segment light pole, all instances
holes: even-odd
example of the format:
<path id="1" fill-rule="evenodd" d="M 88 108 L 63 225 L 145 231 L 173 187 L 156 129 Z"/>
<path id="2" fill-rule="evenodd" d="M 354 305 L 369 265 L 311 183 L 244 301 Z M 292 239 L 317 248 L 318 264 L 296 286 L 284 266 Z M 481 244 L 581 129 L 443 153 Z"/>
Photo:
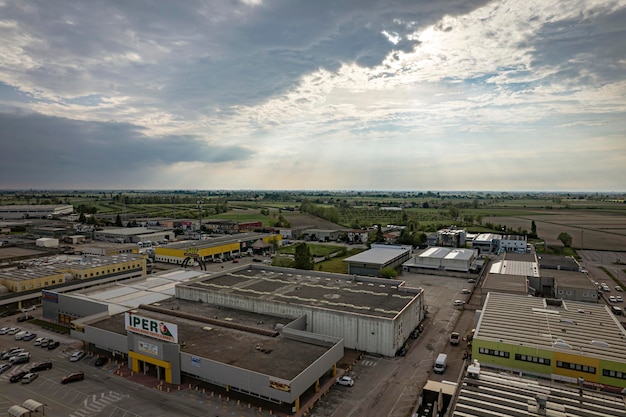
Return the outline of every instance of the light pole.
<path id="1" fill-rule="evenodd" d="M 201 198 L 200 197 L 197 201 L 198 208 L 199 212 L 199 229 L 200 235 L 202 232 L 202 209 L 203 199 Z"/>

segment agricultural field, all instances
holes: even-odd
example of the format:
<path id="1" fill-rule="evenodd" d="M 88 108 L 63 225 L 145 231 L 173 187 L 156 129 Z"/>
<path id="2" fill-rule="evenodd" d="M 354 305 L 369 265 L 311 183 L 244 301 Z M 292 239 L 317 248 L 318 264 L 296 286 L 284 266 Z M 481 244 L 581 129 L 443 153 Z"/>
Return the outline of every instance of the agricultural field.
<path id="1" fill-rule="evenodd" d="M 536 223 L 538 237 L 551 246 L 563 246 L 557 237 L 562 232 L 568 233 L 572 238 L 572 248 L 619 251 L 626 251 L 626 216 L 609 213 L 594 213 L 575 211 L 562 211 L 546 213 L 545 211 L 538 211 L 533 214 L 520 216 L 485 217 L 483 222 L 491 222 L 501 224 L 513 229 L 521 228 L 530 231 L 532 220 Z"/>

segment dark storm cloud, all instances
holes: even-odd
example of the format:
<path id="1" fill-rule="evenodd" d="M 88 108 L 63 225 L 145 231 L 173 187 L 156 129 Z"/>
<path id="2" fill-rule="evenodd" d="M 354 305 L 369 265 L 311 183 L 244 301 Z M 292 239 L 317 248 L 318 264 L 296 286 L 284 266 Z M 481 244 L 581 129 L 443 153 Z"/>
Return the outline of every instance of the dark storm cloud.
<path id="1" fill-rule="evenodd" d="M 69 177 L 80 178 L 84 183 L 95 182 L 107 177 L 120 177 L 131 172 L 140 173 L 146 170 L 167 167 L 180 162 L 195 162 L 209 164 L 248 159 L 253 152 L 242 147 L 209 145 L 190 135 L 151 137 L 147 136 L 140 127 L 126 123 L 104 122 L 85 122 L 33 114 L 16 114 L 0 113 L 0 140 L 2 147 L 0 154 L 0 179 L 13 178 L 23 185 L 31 179 L 43 184 L 53 184 Z M 0 180 L 0 188 L 12 186 Z"/>
<path id="2" fill-rule="evenodd" d="M 529 42 L 533 48 L 533 66 L 559 68 L 554 78 L 565 83 L 570 82 L 576 85 L 589 87 L 596 86 L 623 78 L 624 73 L 623 62 L 626 52 L 626 9 L 620 9 L 613 13 L 603 11 L 580 16 L 576 19 L 562 20 L 545 24 L 537 34 Z"/>
<path id="3" fill-rule="evenodd" d="M 182 2 L 146 1 L 91 1 L 87 2 L 42 0 L 37 2 L 10 2 L 0 9 L 1 15 L 19 22 L 20 30 L 42 40 L 28 46 L 27 53 L 42 63 L 26 71 L 34 84 L 56 91 L 59 95 L 106 94 L 111 91 L 145 100 L 149 98 L 162 103 L 176 103 L 181 110 L 206 112 L 215 107 L 258 103 L 295 85 L 302 75 L 321 68 L 334 71 L 343 63 L 355 62 L 363 66 L 377 65 L 391 50 L 411 50 L 417 41 L 408 41 L 405 36 L 416 28 L 432 24 L 445 15 L 464 14 L 484 4 L 486 0 L 458 0 L 443 2 L 406 0 L 386 1 L 367 0 L 351 1 L 266 1 L 257 6 L 225 1 L 188 1 Z M 395 46 L 382 35 L 382 31 L 398 34 L 402 40 Z M 134 54 L 142 58 L 133 61 Z"/>

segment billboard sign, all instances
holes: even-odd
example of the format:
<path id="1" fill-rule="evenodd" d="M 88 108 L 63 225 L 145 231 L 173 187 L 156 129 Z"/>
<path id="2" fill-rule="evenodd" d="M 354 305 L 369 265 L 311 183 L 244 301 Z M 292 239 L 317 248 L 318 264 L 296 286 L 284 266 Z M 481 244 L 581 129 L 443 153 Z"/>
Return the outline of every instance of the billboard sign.
<path id="1" fill-rule="evenodd" d="M 176 343 L 178 343 L 178 338 L 177 325 L 150 318 L 144 317 L 130 313 L 126 313 L 125 318 L 126 330 L 161 340 Z"/>

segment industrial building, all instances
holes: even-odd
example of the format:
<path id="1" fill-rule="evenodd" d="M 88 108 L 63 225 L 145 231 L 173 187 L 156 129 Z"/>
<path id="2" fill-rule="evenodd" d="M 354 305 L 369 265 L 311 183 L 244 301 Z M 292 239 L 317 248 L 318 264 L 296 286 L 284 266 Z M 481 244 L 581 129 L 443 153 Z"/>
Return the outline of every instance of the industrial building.
<path id="1" fill-rule="evenodd" d="M 94 258 L 69 256 L 62 255 L 57 257 L 46 259 L 39 259 L 23 263 L 24 268 L 10 270 L 0 273 L 0 285 L 5 287 L 11 292 L 20 292 L 41 289 L 74 280 L 109 278 L 126 279 L 146 275 L 146 261 L 145 257 L 134 255 L 119 255 Z"/>
<path id="2" fill-rule="evenodd" d="M 233 235 L 214 237 L 205 240 L 193 241 L 183 241 L 155 248 L 155 261 L 160 262 L 179 264 L 183 264 L 187 258 L 192 258 L 204 261 L 212 261 L 233 258 L 253 250 L 253 246 L 258 240 L 270 245 L 273 240 L 280 242 L 283 238 L 279 235 L 264 233 L 242 233 Z"/>
<path id="3" fill-rule="evenodd" d="M 468 374 L 463 380 L 458 394 L 455 400 L 455 409 L 449 414 L 453 417 L 537 416 L 574 417 L 600 416 L 605 417 L 626 417 L 626 406 L 621 395 L 609 395 L 595 391 L 596 387 L 583 381 L 583 387 L 571 384 L 556 384 L 550 381 L 544 381 L 514 373 L 503 373 L 481 368 L 479 363 L 468 366 Z"/>
<path id="4" fill-rule="evenodd" d="M 501 235 L 489 233 L 480 233 L 471 243 L 471 248 L 478 250 L 480 254 L 489 253 L 494 253 L 498 252 L 500 245 Z"/>
<path id="5" fill-rule="evenodd" d="M 132 227 L 130 228 L 112 228 L 94 231 L 94 240 L 122 243 L 137 243 L 146 241 L 157 242 L 174 239 L 174 234 L 173 230 L 164 230 L 160 228 L 157 229 L 148 227 Z"/>
<path id="6" fill-rule="evenodd" d="M 401 246 L 391 245 L 373 244 L 370 249 L 343 260 L 348 263 L 348 274 L 368 276 L 379 276 L 382 269 L 389 267 L 395 268 L 400 266 L 411 257 L 412 250 L 411 246 Z"/>
<path id="7" fill-rule="evenodd" d="M 527 243 L 527 239 L 525 235 L 504 235 L 500 240 L 500 245 L 499 249 L 505 252 L 513 252 L 522 253 L 529 252 L 529 248 Z"/>
<path id="8" fill-rule="evenodd" d="M 523 296 L 490 292 L 482 308 L 472 343 L 472 358 L 478 360 L 482 367 L 495 368 L 575 384 L 582 380 L 594 387 L 607 389 L 626 388 L 626 331 L 606 305 Z"/>
<path id="9" fill-rule="evenodd" d="M 468 273 L 466 272 L 475 271 L 478 267 L 476 263 L 478 252 L 472 249 L 458 249 L 439 247 L 431 247 L 422 251 L 402 265 L 405 272 L 424 272 L 424 270 L 450 271 Z"/>
<path id="10" fill-rule="evenodd" d="M 49 218 L 73 213 L 74 209 L 73 205 L 4 205 L 0 207 L 0 218 L 5 219 L 43 218 Z"/>
<path id="11" fill-rule="evenodd" d="M 467 234 L 466 230 L 454 227 L 449 228 L 441 229 L 437 231 L 437 239 L 436 246 L 447 247 L 461 248 L 465 247 L 466 240 Z"/>
<path id="12" fill-rule="evenodd" d="M 393 357 L 424 317 L 423 289 L 407 287 L 399 281 L 250 265 L 219 274 L 210 274 L 181 269 L 151 276 L 149 280 L 137 280 L 121 282 L 110 288 L 99 288 L 66 294 L 47 292 L 43 304 L 44 317 L 56 321 L 61 314 L 78 317 L 72 323 L 72 337 L 83 340 L 88 350 L 104 350 L 128 359 L 133 370 L 150 374 L 177 385 L 186 377 L 202 380 L 221 387 L 298 410 L 303 394 L 317 391 L 321 384 L 334 381 L 337 362 L 344 356 L 344 347 Z"/>

